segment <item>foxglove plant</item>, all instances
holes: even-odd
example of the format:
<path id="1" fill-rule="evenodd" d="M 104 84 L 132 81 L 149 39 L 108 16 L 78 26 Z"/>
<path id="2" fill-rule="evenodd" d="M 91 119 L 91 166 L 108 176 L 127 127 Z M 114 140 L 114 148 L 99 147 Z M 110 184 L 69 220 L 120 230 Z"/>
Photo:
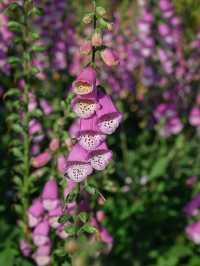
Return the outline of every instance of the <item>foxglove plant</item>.
<path id="1" fill-rule="evenodd" d="M 89 65 L 83 68 L 72 85 L 72 90 L 76 95 L 72 102 L 72 107 L 78 118 L 70 129 L 70 135 L 76 139 L 78 143 L 73 146 L 72 149 L 67 158 L 66 165 L 66 176 L 76 182 L 81 182 L 92 173 L 93 169 L 101 171 L 105 169 L 112 157 L 112 153 L 105 144 L 106 136 L 112 134 L 118 127 L 122 119 L 122 114 L 117 109 L 112 101 L 110 96 L 101 91 L 101 87 L 97 81 L 97 74 L 95 61 L 96 57 L 96 53 L 100 51 L 100 56 L 105 64 L 108 66 L 114 66 L 118 64 L 118 59 L 115 53 L 111 48 L 103 46 L 102 33 L 99 27 L 108 27 L 110 25 L 104 18 L 102 14 L 99 10 L 104 10 L 97 7 L 94 0 L 93 31 L 91 41 L 86 48 L 82 48 L 82 51 L 87 50 L 86 54 L 92 54 L 92 60 Z M 87 25 L 92 21 L 91 14 L 89 14 L 83 20 Z M 92 46 L 92 49 L 85 49 Z"/>

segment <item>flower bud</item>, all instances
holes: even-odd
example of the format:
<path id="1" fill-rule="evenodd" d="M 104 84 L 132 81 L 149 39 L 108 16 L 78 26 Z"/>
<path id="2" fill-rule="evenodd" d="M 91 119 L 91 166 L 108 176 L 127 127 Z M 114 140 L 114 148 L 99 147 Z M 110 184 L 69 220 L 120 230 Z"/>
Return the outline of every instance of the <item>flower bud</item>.
<path id="1" fill-rule="evenodd" d="M 119 62 L 119 61 L 116 55 L 111 49 L 107 48 L 105 49 L 101 52 L 101 57 L 105 64 L 109 66 L 114 66 L 118 64 Z"/>
<path id="2" fill-rule="evenodd" d="M 55 151 L 58 150 L 60 143 L 59 144 L 59 139 L 55 138 L 53 139 L 52 139 L 49 145 L 49 147 L 51 151 Z"/>
<path id="3" fill-rule="evenodd" d="M 114 29 L 114 23 L 107 23 L 107 29 L 112 32 Z"/>
<path id="4" fill-rule="evenodd" d="M 92 21 L 92 14 L 88 14 L 84 16 L 83 19 L 83 23 L 86 24 L 90 24 Z"/>
<path id="5" fill-rule="evenodd" d="M 91 52 L 92 48 L 92 46 L 90 42 L 88 41 L 85 42 L 81 45 L 80 50 L 81 55 L 87 55 Z"/>
<path id="6" fill-rule="evenodd" d="M 103 7 L 99 6 L 96 8 L 96 10 L 97 14 L 101 16 L 105 16 L 106 15 L 106 11 Z"/>
<path id="7" fill-rule="evenodd" d="M 92 44 L 93 46 L 97 46 L 97 47 L 102 45 L 103 39 L 102 41 L 102 36 L 100 32 L 95 32 L 92 37 Z"/>
<path id="8" fill-rule="evenodd" d="M 32 161 L 32 166 L 36 168 L 42 167 L 48 163 L 51 159 L 51 153 L 50 155 L 49 151 L 46 151 L 44 152 L 33 158 L 32 157 L 31 163 Z"/>

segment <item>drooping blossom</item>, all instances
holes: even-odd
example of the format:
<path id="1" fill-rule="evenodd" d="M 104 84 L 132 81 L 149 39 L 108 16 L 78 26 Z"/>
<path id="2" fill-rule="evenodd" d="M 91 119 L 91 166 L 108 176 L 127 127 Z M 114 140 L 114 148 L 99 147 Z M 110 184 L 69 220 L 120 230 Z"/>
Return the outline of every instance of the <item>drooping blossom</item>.
<path id="1" fill-rule="evenodd" d="M 44 209 L 49 211 L 54 209 L 58 206 L 59 202 L 58 195 L 58 188 L 56 180 L 52 179 L 51 179 L 47 181 L 43 189 L 42 196 L 41 196 Z"/>

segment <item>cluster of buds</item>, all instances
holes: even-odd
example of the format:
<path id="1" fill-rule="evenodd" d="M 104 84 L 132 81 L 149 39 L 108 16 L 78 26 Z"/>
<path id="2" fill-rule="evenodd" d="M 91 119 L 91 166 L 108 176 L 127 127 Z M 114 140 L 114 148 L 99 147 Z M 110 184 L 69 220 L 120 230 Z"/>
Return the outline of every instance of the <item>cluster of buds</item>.
<path id="1" fill-rule="evenodd" d="M 102 16 L 106 12 L 102 12 L 103 8 L 97 7 L 93 15 L 95 23 L 94 33 L 93 34 L 90 42 L 86 45 L 84 44 L 87 48 L 87 53 L 92 53 L 92 66 L 88 66 L 82 69 L 72 86 L 73 91 L 76 95 L 72 102 L 72 108 L 74 112 L 78 117 L 71 127 L 69 131 L 71 137 L 76 139 L 77 143 L 72 148 L 67 158 L 66 165 L 66 176 L 76 182 L 80 182 L 93 172 L 93 169 L 100 171 L 105 169 L 112 157 L 112 152 L 108 148 L 105 141 L 106 140 L 106 136 L 112 134 L 118 127 L 122 119 L 122 114 L 117 109 L 112 101 L 110 96 L 103 92 L 98 84 L 96 75 L 95 64 L 95 53 L 100 51 L 100 55 L 103 61 L 106 65 L 111 66 L 118 64 L 118 60 L 114 52 L 109 48 L 105 48 L 103 45 L 102 35 L 99 29 L 96 29 L 96 24 L 98 20 L 102 23 L 103 19 L 104 24 L 109 25 Z M 92 22 L 88 18 L 92 15 L 87 15 L 84 19 L 85 23 Z M 86 50 L 82 48 L 82 52 Z"/>

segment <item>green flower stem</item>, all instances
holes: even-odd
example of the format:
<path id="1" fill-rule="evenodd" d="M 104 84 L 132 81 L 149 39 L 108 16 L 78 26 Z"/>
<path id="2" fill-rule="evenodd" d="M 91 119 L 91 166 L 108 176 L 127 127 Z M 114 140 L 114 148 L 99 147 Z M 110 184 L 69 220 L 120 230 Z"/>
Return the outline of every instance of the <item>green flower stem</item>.
<path id="1" fill-rule="evenodd" d="M 30 0 L 28 1 L 24 0 L 23 4 L 24 14 L 24 20 L 23 39 L 24 43 L 23 45 L 24 55 L 26 54 L 28 56 L 24 56 L 23 68 L 24 78 L 25 82 L 24 93 L 24 118 L 23 122 L 24 130 L 24 139 L 23 148 L 24 156 L 23 161 L 24 165 L 23 182 L 23 188 L 21 198 L 22 196 L 23 211 L 24 215 L 23 220 L 26 221 L 26 211 L 28 207 L 29 200 L 30 180 L 30 145 L 29 130 L 28 132 L 29 126 L 29 120 L 30 120 L 28 107 L 29 101 L 30 80 L 31 64 L 31 52 L 29 52 L 29 42 L 28 37 L 30 33 L 31 29 L 30 25 L 29 24 L 28 13 L 29 11 L 32 7 L 32 1 Z"/>
<path id="2" fill-rule="evenodd" d="M 94 0 L 93 3 L 94 9 L 93 24 L 93 31 L 95 32 L 96 31 L 97 23 L 96 8 L 96 0 Z M 96 49 L 93 45 L 92 50 L 92 64 L 95 65 L 95 59 L 96 53 Z"/>

